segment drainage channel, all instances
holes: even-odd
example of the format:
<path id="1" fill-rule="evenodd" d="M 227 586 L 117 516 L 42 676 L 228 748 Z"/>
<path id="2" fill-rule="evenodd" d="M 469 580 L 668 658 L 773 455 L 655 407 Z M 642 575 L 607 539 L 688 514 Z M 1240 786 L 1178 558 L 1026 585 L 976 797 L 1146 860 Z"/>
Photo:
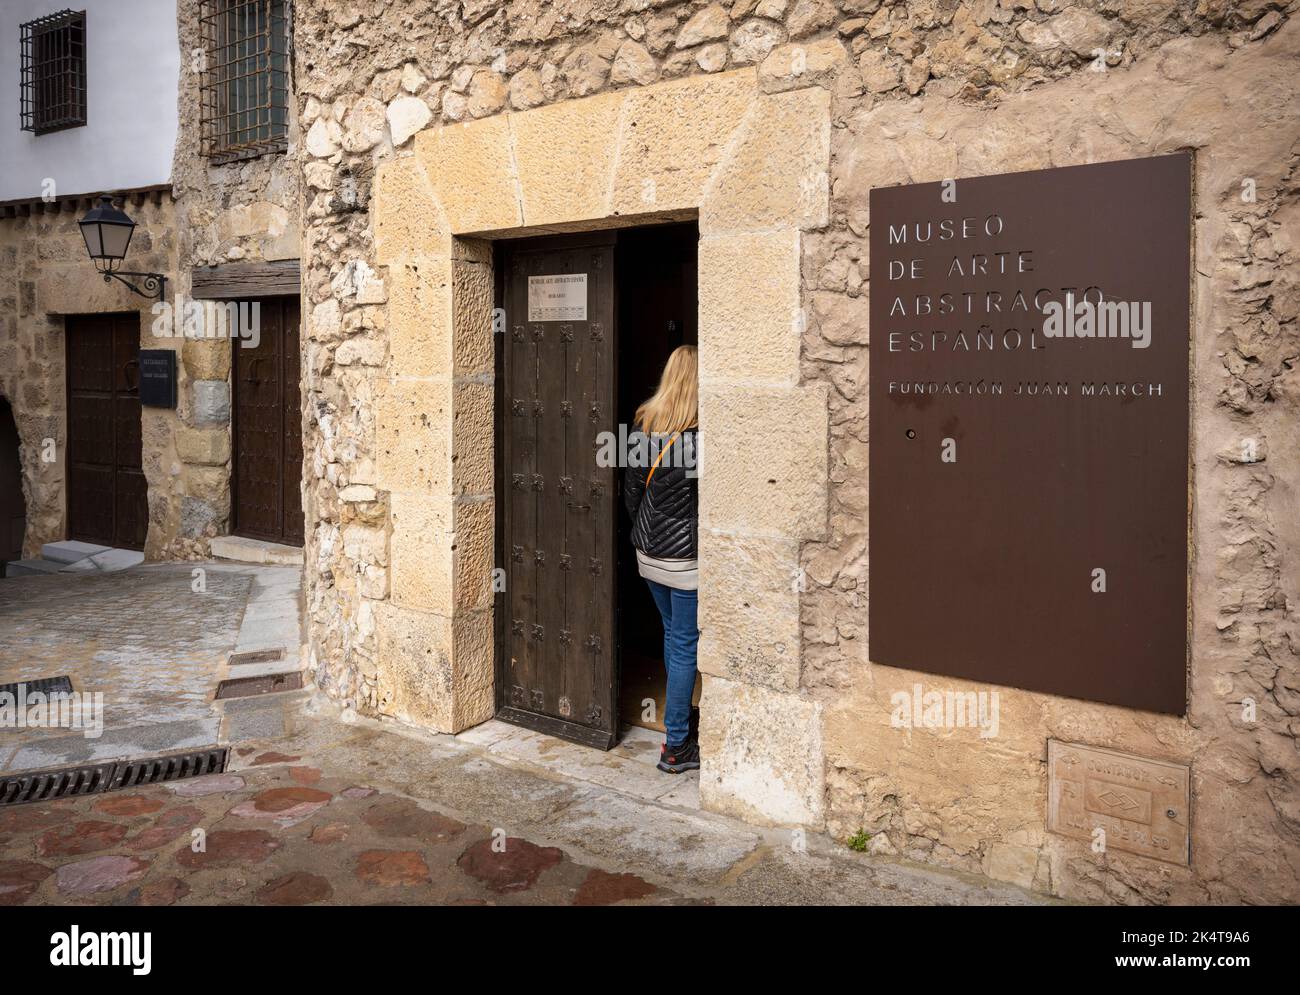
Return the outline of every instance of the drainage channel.
<path id="1" fill-rule="evenodd" d="M 228 747 L 210 747 L 202 750 L 144 758 L 0 775 L 0 807 L 94 794 L 224 772 L 228 761 Z"/>
<path id="2" fill-rule="evenodd" d="M 224 772 L 229 758 L 229 747 L 214 747 L 200 750 L 145 758 L 104 762 L 0 775 L 0 807 L 88 795 Z M 302 671 L 227 679 L 219 683 L 215 698 L 222 700 L 298 690 L 303 686 Z M 20 695 L 72 693 L 72 684 L 68 675 L 0 685 L 0 695 L 10 694 L 15 701 Z M 238 665 L 271 663 L 284 658 L 283 648 L 232 655 L 228 662 Z"/>
<path id="3" fill-rule="evenodd" d="M 0 684 L 0 696 L 9 695 L 15 702 L 21 697 L 19 689 L 26 689 L 22 692 L 29 698 L 36 693 L 46 694 L 73 693 L 73 687 L 69 676 L 62 675 L 55 677 L 34 679 L 4 684 Z"/>

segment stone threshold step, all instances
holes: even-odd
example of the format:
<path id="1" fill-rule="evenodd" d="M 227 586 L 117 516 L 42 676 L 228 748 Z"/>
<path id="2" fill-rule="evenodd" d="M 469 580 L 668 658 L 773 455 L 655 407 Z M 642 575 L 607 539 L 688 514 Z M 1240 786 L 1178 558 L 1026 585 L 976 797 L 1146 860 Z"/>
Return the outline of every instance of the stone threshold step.
<path id="1" fill-rule="evenodd" d="M 281 565 L 303 565 L 303 552 L 301 548 L 238 536 L 224 536 L 215 538 L 210 541 L 211 554 L 214 558 L 249 563 Z"/>
<path id="2" fill-rule="evenodd" d="M 76 541 L 61 541 L 42 545 L 42 558 L 11 561 L 6 566 L 6 576 L 12 577 L 40 575 L 58 572 L 112 572 L 138 565 L 144 561 L 144 554 L 138 551 L 108 547 Z"/>
<path id="3" fill-rule="evenodd" d="M 111 547 L 73 540 L 44 543 L 40 552 L 43 559 L 63 564 L 71 564 L 100 553 L 108 552 Z"/>
<path id="4" fill-rule="evenodd" d="M 23 559 L 25 560 L 9 561 L 5 564 L 5 578 L 14 578 L 26 576 L 36 576 L 60 572 L 64 565 L 57 562 L 41 559 Z"/>
<path id="5" fill-rule="evenodd" d="M 111 548 L 63 566 L 61 572 L 112 572 L 138 565 L 144 562 L 144 554 L 139 551 Z"/>

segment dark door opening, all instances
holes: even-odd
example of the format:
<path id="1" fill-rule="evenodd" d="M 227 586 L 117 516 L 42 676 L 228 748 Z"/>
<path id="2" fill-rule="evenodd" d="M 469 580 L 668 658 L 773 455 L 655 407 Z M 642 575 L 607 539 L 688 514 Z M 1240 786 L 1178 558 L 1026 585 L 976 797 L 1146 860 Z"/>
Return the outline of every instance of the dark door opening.
<path id="1" fill-rule="evenodd" d="M 637 572 L 621 500 L 619 466 L 602 466 L 596 457 L 602 432 L 618 438 L 620 424 L 630 426 L 636 406 L 653 392 L 664 362 L 675 346 L 696 341 L 696 290 L 697 226 L 693 223 L 498 243 L 496 259 L 497 303 L 506 316 L 497 349 L 497 566 L 504 571 L 505 589 L 497 594 L 496 626 L 498 718 L 605 750 L 617 741 L 620 722 L 661 728 L 665 679 L 658 611 Z"/>
<path id="2" fill-rule="evenodd" d="M 5 576 L 5 563 L 21 560 L 25 529 L 25 501 L 22 489 L 22 475 L 20 455 L 20 439 L 9 402 L 0 396 L 0 577 Z"/>
<path id="3" fill-rule="evenodd" d="M 71 316 L 67 318 L 67 490 L 69 538 L 117 548 L 143 550 L 148 530 L 147 484 L 142 470 L 142 432 L 139 382 L 140 314 L 139 313 Z"/>
<path id="4" fill-rule="evenodd" d="M 668 355 L 680 344 L 697 344 L 697 285 L 698 227 L 694 223 L 620 231 L 617 261 L 620 336 L 618 421 L 632 428 L 636 408 L 654 393 Z M 620 718 L 624 725 L 637 725 L 661 731 L 667 680 L 663 660 L 663 632 L 659 614 L 647 586 L 639 575 L 630 537 L 632 522 L 620 506 L 618 518 L 618 585 L 620 668 Z M 700 694 L 697 678 L 696 703 Z"/>
<path id="5" fill-rule="evenodd" d="M 298 297 L 276 297 L 246 303 L 258 305 L 258 338 L 233 338 L 233 418 L 234 452 L 232 480 L 233 530 L 236 535 L 294 546 L 304 545 L 304 516 L 301 499 L 302 435 L 300 384 L 299 331 L 300 306 Z M 245 341 L 258 343 L 250 348 Z"/>

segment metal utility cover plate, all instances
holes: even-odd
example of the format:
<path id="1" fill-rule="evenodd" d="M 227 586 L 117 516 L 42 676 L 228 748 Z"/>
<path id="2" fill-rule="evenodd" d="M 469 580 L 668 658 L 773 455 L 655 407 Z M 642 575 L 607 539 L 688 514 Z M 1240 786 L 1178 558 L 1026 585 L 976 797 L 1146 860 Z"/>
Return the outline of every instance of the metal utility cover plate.
<path id="1" fill-rule="evenodd" d="M 870 262 L 869 652 L 876 663 L 1154 711 L 1183 715 L 1186 708 L 1191 158 L 1179 155 L 877 189 L 870 192 Z M 1088 300 L 1150 306 L 1149 337 L 1067 338 L 1044 335 L 1045 305 L 1091 289 Z"/>
<path id="2" fill-rule="evenodd" d="M 220 682 L 215 697 L 219 701 L 302 689 L 302 673 L 297 671 L 283 673 L 228 679 Z"/>
<path id="3" fill-rule="evenodd" d="M 1052 832 L 1093 843 L 1096 829 L 1104 830 L 1105 849 L 1125 851 L 1184 866 L 1189 864 L 1190 768 L 1185 765 L 1142 758 L 1125 753 L 1053 740 L 1048 740 L 1049 792 L 1048 828 Z"/>
<path id="4" fill-rule="evenodd" d="M 266 663 L 278 661 L 284 659 L 284 650 L 281 648 L 237 653 L 230 655 L 227 663 L 231 667 Z"/>

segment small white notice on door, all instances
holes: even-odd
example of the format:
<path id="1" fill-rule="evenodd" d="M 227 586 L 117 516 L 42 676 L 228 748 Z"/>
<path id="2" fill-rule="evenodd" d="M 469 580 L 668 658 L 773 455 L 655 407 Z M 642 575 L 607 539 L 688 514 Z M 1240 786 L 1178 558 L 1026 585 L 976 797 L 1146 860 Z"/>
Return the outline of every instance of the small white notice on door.
<path id="1" fill-rule="evenodd" d="M 534 276 L 528 277 L 528 322 L 563 321 L 587 321 L 587 273 Z"/>

